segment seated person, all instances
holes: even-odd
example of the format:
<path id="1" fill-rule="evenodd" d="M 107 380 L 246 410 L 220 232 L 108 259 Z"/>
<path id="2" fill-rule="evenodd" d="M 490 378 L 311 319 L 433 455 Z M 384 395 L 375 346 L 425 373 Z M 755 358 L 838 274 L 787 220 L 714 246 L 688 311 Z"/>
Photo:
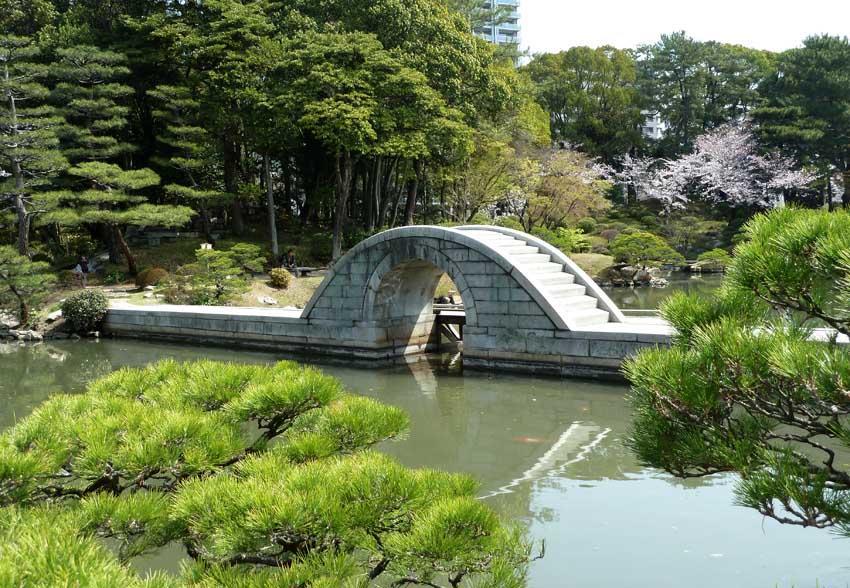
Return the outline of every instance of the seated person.
<path id="1" fill-rule="evenodd" d="M 289 249 L 285 255 L 283 261 L 283 267 L 288 270 L 297 274 L 297 269 L 298 267 L 296 258 L 293 250 Z"/>

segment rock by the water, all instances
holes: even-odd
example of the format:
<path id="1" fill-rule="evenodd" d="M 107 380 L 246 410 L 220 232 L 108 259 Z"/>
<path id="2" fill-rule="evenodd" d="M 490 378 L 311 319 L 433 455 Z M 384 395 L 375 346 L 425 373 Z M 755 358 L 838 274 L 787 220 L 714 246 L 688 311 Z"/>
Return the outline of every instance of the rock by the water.
<path id="1" fill-rule="evenodd" d="M 49 323 L 55 322 L 63 316 L 61 310 L 57 310 L 57 311 L 52 312 L 47 315 L 46 320 Z"/>
<path id="2" fill-rule="evenodd" d="M 645 268 L 639 268 L 625 264 L 617 264 L 604 269 L 598 277 L 599 284 L 603 286 L 625 287 L 636 286 L 649 286 L 653 280 L 661 278 L 662 273 L 660 269 L 655 267 Z"/>

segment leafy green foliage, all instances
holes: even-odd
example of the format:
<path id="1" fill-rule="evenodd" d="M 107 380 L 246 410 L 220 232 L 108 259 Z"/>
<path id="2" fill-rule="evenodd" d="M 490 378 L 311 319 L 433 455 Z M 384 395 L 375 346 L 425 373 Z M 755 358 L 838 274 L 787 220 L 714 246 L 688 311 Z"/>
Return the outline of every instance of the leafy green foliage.
<path id="1" fill-rule="evenodd" d="M 532 234 L 544 240 L 553 245 L 565 253 L 574 253 L 585 252 L 591 249 L 591 243 L 588 237 L 579 229 L 572 229 L 561 227 L 553 230 L 541 227 L 533 229 Z"/>
<path id="2" fill-rule="evenodd" d="M 37 62 L 39 51 L 32 38 L 12 36 L 0 36 L 0 60 L 3 66 L 3 75 L 0 79 L 0 161 L 7 177 L 0 179 L 0 203 L 5 203 L 15 210 L 18 224 L 18 252 L 27 256 L 29 245 L 29 231 L 32 217 L 49 205 L 41 193 L 43 186 L 67 166 L 67 162 L 59 150 L 56 129 L 61 123 L 61 117 L 45 102 L 49 91 L 42 83 L 48 70 Z"/>
<path id="3" fill-rule="evenodd" d="M 679 332 L 673 348 L 648 350 L 628 362 L 626 372 L 633 385 L 632 402 L 636 416 L 630 442 L 641 460 L 679 476 L 700 476 L 718 472 L 737 472 L 742 477 L 736 488 L 737 501 L 781 522 L 819 528 L 834 527 L 846 535 L 850 530 L 850 489 L 846 464 L 839 459 L 850 443 L 847 419 L 850 409 L 846 391 L 850 385 L 850 352 L 845 344 L 837 344 L 834 337 L 850 333 L 847 303 L 850 286 L 850 214 L 784 208 L 756 217 L 746 226 L 746 240 L 739 245 L 720 294 L 712 299 L 681 295 L 674 296 L 664 305 L 663 314 Z M 827 324 L 833 333 L 815 334 L 810 327 Z"/>
<path id="4" fill-rule="evenodd" d="M 556 138 L 579 146 L 587 153 L 610 160 L 642 143 L 639 128 L 643 120 L 637 88 L 637 66 L 633 57 L 629 52 L 611 47 L 574 47 L 556 54 L 543 54 L 536 56 L 525 68 L 537 87 L 538 98 L 550 114 L 552 128 Z"/>
<path id="5" fill-rule="evenodd" d="M 125 562 L 175 541 L 184 545 L 193 562 L 169 586 L 366 586 L 373 580 L 401 585 L 414 582 L 456 586 L 466 578 L 491 586 L 520 586 L 530 554 L 519 530 L 502 524 L 491 509 L 474 497 L 478 486 L 467 476 L 428 470 L 411 470 L 368 448 L 402 434 L 409 422 L 401 410 L 343 392 L 339 381 L 288 361 L 271 366 L 200 362 L 185 364 L 165 361 L 140 369 L 122 369 L 93 383 L 83 395 L 53 397 L 0 437 L 0 504 L 11 505 L 0 510 L 0 537 L 15 548 L 0 552 L 0 578 L 16 586 L 32 574 L 34 562 L 55 561 L 43 574 L 68 574 L 73 562 L 73 576 L 86 585 L 100 586 L 108 575 L 126 585 L 164 586 L 164 576 L 139 580 Z M 96 540 L 103 537 L 118 548 L 115 556 Z"/>
<path id="6" fill-rule="evenodd" d="M 726 250 L 720 249 L 712 249 L 714 250 L 706 251 L 698 256 L 696 265 L 702 269 L 709 269 L 717 271 L 724 271 L 732 262 L 732 257 Z"/>
<path id="7" fill-rule="evenodd" d="M 182 304 L 217 305 L 227 304 L 236 296 L 246 290 L 248 286 L 246 278 L 249 274 L 262 271 L 265 260 L 260 248 L 254 245 L 239 243 L 226 250 L 208 250 L 200 249 L 195 252 L 196 262 L 180 267 L 172 277 L 164 295 L 169 302 Z"/>
<path id="8" fill-rule="evenodd" d="M 123 103 L 133 92 L 132 88 L 117 81 L 131 73 L 125 64 L 126 58 L 119 53 L 103 50 L 93 46 L 79 46 L 57 48 L 58 61 L 52 67 L 51 74 L 60 80 L 53 91 L 54 102 L 62 105 L 61 110 L 69 124 L 63 127 L 63 151 L 72 162 L 113 159 L 132 150 L 132 146 L 119 135 L 128 123 L 129 109 Z"/>
<path id="9" fill-rule="evenodd" d="M 57 281 L 55 276 L 49 274 L 49 264 L 42 262 L 33 262 L 28 257 L 19 255 L 13 247 L 7 246 L 0 246 L 0 303 L 3 308 L 13 308 L 18 315 L 21 324 L 27 324 L 30 319 L 31 307 L 39 301 Z"/>
<path id="10" fill-rule="evenodd" d="M 158 284 L 168 277 L 168 271 L 162 268 L 149 268 L 137 274 L 135 282 L 138 287 L 144 288 L 148 286 L 154 286 Z"/>
<path id="11" fill-rule="evenodd" d="M 827 177 L 826 185 L 835 172 L 844 175 L 844 191 L 842 198 L 845 208 L 850 206 L 850 164 L 848 160 L 848 144 L 850 140 L 850 41 L 845 37 L 815 36 L 805 40 L 803 47 L 790 50 L 779 56 L 776 71 L 764 85 L 763 90 L 768 102 L 755 113 L 760 132 L 768 144 L 777 145 L 794 154 L 801 163 L 814 165 Z"/>
<path id="12" fill-rule="evenodd" d="M 170 584 L 165 577 L 153 577 L 144 582 L 133 572 L 118 562 L 105 545 L 100 544 L 91 534 L 81 534 L 78 520 L 74 513 L 64 512 L 49 508 L 26 509 L 2 508 L 0 512 L 0 540 L 5 547 L 0 554 L 0 584 L 7 586 L 87 586 L 95 588 L 108 588 L 117 584 L 131 588 L 165 588 Z"/>
<path id="13" fill-rule="evenodd" d="M 269 273 L 270 275 L 270 283 L 272 287 L 279 289 L 284 289 L 288 288 L 293 278 L 291 274 L 284 268 L 272 268 Z"/>
<path id="14" fill-rule="evenodd" d="M 676 251 L 660 236 L 643 231 L 629 231 L 617 235 L 610 244 L 610 250 L 618 262 L 645 266 L 650 265 L 658 265 L 668 263 L 683 262 L 684 258 Z"/>
<path id="15" fill-rule="evenodd" d="M 69 296 L 62 303 L 62 315 L 76 332 L 87 333 L 98 329 L 100 325 L 105 318 L 108 311 L 109 303 L 108 299 L 102 291 L 97 289 L 87 289 L 75 293 Z"/>

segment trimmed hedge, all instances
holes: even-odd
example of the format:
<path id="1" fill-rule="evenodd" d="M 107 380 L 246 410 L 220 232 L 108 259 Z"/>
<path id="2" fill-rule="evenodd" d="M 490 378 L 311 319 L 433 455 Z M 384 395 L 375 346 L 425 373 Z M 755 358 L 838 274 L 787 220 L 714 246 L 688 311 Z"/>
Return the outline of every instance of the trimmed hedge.
<path id="1" fill-rule="evenodd" d="M 273 268 L 270 272 L 270 285 L 277 289 L 284 289 L 288 288 L 292 280 L 292 274 L 284 268 Z"/>
<path id="2" fill-rule="evenodd" d="M 154 286 L 160 283 L 165 278 L 169 275 L 166 269 L 155 267 L 144 270 L 137 275 L 135 282 L 138 287 L 143 288 L 150 286 Z"/>

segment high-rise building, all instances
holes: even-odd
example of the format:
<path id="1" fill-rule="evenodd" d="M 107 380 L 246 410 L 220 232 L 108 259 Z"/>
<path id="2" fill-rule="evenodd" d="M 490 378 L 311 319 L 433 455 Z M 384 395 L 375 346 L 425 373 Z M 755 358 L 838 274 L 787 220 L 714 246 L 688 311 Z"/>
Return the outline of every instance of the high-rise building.
<path id="1" fill-rule="evenodd" d="M 519 45 L 520 40 L 519 7 L 519 0 L 482 0 L 483 8 L 499 15 L 499 22 L 485 23 L 474 30 L 480 37 L 497 44 L 510 45 Z"/>

